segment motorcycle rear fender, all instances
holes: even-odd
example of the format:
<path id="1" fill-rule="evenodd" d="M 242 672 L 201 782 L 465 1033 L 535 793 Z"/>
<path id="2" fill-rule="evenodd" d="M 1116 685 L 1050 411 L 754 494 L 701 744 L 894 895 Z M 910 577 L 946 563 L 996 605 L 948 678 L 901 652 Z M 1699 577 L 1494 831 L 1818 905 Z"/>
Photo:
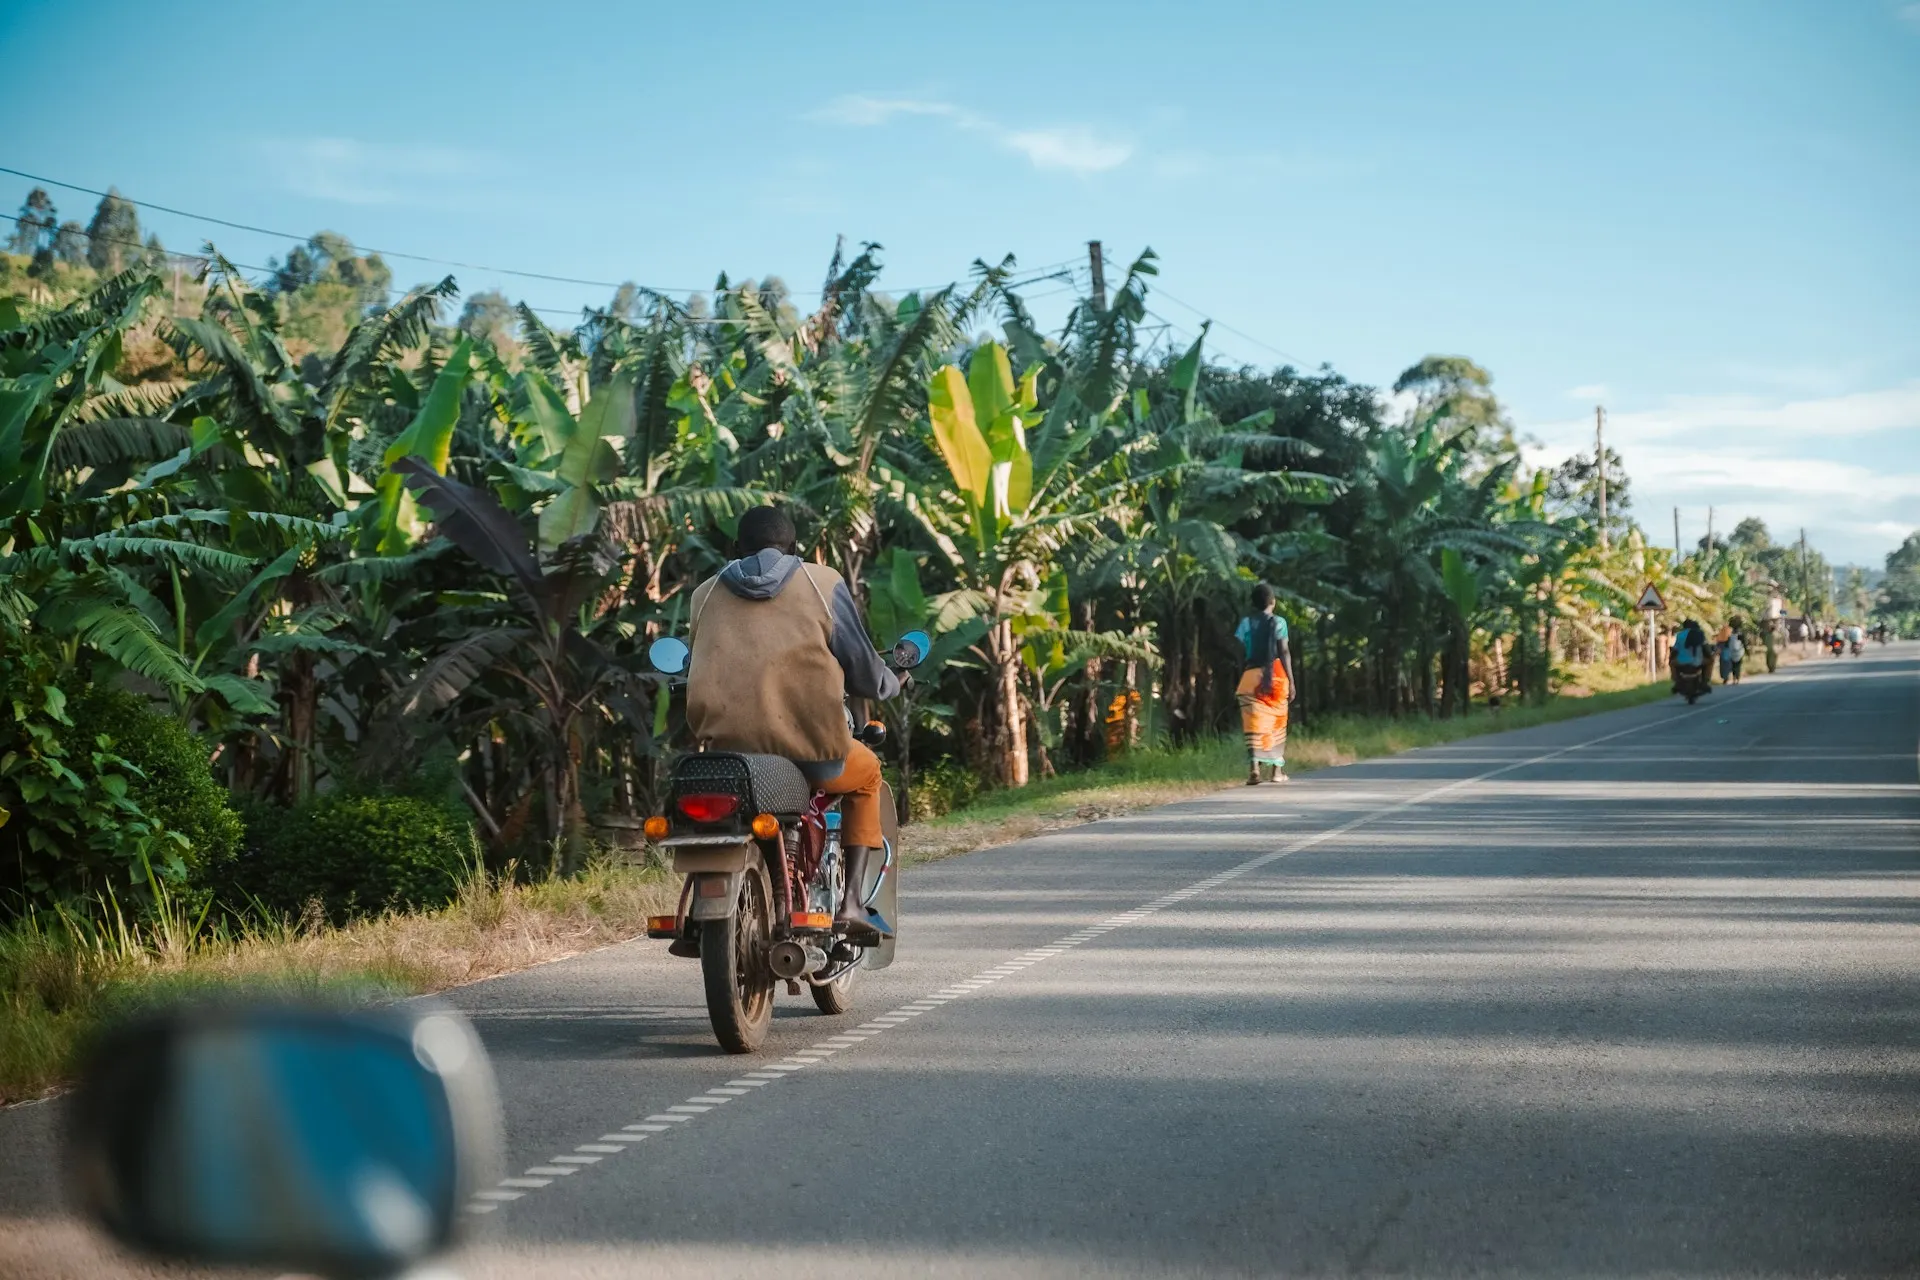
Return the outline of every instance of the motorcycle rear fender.
<path id="1" fill-rule="evenodd" d="M 688 919 L 694 921 L 724 920 L 732 916 L 736 909 L 745 872 L 741 871 L 725 872 L 702 872 L 689 876 Z"/>
<path id="2" fill-rule="evenodd" d="M 746 870 L 751 852 L 751 843 L 744 838 L 737 843 L 716 845 L 682 846 L 673 849 L 673 870 L 679 874 L 694 874 L 708 872 L 737 873 Z"/>

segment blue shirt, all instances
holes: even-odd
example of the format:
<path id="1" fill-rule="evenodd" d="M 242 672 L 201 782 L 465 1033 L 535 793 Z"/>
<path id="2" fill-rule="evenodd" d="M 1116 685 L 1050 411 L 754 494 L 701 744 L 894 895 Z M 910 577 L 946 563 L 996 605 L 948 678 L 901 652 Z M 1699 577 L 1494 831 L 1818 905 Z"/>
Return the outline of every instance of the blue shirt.
<path id="1" fill-rule="evenodd" d="M 1249 661 L 1253 659 L 1253 639 L 1252 618 L 1243 616 L 1236 629 L 1235 636 L 1243 645 L 1245 659 Z M 1273 618 L 1279 640 L 1287 643 L 1290 639 L 1287 621 L 1276 613 Z"/>

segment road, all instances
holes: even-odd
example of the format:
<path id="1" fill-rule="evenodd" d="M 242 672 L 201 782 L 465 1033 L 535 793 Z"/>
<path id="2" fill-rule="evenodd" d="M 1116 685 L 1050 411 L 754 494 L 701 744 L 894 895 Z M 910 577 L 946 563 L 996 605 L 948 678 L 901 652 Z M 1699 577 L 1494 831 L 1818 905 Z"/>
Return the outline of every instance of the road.
<path id="1" fill-rule="evenodd" d="M 1365 1275 L 1920 1275 L 1920 645 L 1802 664 L 1686 706 L 1676 701 L 1320 772 L 1282 788 L 1241 789 L 908 871 L 900 963 L 860 981 L 854 1015 L 826 1019 L 800 999 L 783 1000 L 767 1052 L 745 1059 L 720 1056 L 705 1025 L 696 967 L 645 943 L 623 945 L 454 992 L 492 1050 L 503 1090 L 513 1179 L 476 1213 L 475 1241 L 453 1261 L 464 1276 Z M 18 1179 L 0 1178 L 0 1212 L 31 1215 Z M 20 1112 L 0 1118 L 0 1151 L 29 1144 Z"/>

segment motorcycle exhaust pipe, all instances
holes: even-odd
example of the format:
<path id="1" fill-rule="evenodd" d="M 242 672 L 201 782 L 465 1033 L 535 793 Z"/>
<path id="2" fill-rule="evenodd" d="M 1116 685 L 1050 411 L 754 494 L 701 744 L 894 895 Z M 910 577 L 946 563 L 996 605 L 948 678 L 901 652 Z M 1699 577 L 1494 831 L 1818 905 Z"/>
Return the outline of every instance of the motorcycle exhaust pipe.
<path id="1" fill-rule="evenodd" d="M 823 950 L 811 944 L 787 939 L 774 944 L 769 953 L 769 965 L 774 975 L 781 979 L 795 979 L 818 972 L 826 967 L 829 958 Z"/>

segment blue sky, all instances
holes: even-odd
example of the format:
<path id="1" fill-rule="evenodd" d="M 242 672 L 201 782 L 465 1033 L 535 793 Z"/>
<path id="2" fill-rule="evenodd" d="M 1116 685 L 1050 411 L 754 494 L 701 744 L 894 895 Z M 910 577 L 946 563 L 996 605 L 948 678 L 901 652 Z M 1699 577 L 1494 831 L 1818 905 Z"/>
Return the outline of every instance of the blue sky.
<path id="1" fill-rule="evenodd" d="M 1589 439 L 1597 400 L 1632 474 L 1637 516 L 1663 541 L 1679 504 L 1685 537 L 1758 513 L 1784 538 L 1801 526 L 1834 560 L 1873 563 L 1920 523 L 1920 4 L 1901 0 L 1542 3 L 834 4 L 409 3 L 64 5 L 16 0 L 0 7 L 0 47 L 10 71 L 0 165 L 273 228 L 342 231 L 361 244 L 566 276 L 697 288 L 723 269 L 815 289 L 836 234 L 883 242 L 892 286 L 938 283 L 1010 251 L 1029 267 L 1083 262 L 1085 240 L 1100 237 L 1117 272 L 1144 245 L 1160 253 L 1165 289 L 1150 304 L 1177 336 L 1214 317 L 1217 352 L 1234 360 L 1320 364 L 1380 386 L 1426 352 L 1465 353 L 1490 368 L 1517 421 L 1555 458 Z M 237 261 L 262 263 L 286 242 L 148 214 L 170 248 L 194 248 L 209 234 Z M 460 270 L 459 279 L 563 311 L 605 299 L 603 290 Z M 30 184 L 0 174 L 0 207 L 15 208 Z M 91 199 L 55 191 L 63 216 L 85 218 Z M 394 261 L 403 284 L 439 271 Z"/>

